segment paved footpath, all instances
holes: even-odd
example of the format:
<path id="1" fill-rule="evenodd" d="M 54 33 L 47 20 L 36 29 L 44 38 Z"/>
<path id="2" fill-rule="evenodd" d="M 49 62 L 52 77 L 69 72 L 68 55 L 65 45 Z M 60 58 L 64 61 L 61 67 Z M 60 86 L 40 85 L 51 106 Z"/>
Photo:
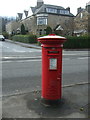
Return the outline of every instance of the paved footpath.
<path id="1" fill-rule="evenodd" d="M 22 94 L 11 96 L 4 96 L 2 102 L 2 110 L 3 118 L 86 118 L 90 117 L 89 115 L 88 117 L 88 84 L 80 84 L 82 85 L 77 85 L 65 86 L 62 88 L 63 92 L 62 93 L 62 99 L 60 101 L 59 105 L 54 105 L 47 107 L 42 105 L 41 102 L 41 91 L 33 91 L 29 93 Z"/>

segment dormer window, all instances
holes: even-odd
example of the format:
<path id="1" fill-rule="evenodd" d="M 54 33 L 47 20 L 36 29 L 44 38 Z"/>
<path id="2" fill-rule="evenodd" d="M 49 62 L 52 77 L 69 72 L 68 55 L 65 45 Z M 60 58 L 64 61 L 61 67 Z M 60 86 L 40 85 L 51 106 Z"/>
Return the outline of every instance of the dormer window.
<path id="1" fill-rule="evenodd" d="M 57 13 L 57 9 L 53 8 L 46 8 L 46 12 L 51 13 Z"/>
<path id="2" fill-rule="evenodd" d="M 60 10 L 59 13 L 62 14 L 69 14 L 69 11 L 67 10 Z"/>

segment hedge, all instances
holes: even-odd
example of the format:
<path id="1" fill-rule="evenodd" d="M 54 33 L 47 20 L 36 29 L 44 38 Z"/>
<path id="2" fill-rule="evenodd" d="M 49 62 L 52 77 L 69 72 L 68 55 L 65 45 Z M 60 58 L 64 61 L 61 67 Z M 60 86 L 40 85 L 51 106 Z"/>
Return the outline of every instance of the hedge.
<path id="1" fill-rule="evenodd" d="M 37 43 L 37 36 L 35 35 L 15 35 L 14 37 L 13 35 L 13 40 L 16 41 L 26 43 Z"/>
<path id="2" fill-rule="evenodd" d="M 66 36 L 67 40 L 64 44 L 64 46 L 63 44 L 64 49 L 74 49 L 85 48 L 87 48 L 85 49 L 90 48 L 90 36 L 78 36 L 80 37 L 74 36 L 67 36 L 67 38 Z M 25 43 L 37 43 L 37 36 L 35 35 L 15 35 L 14 37 L 13 35 L 13 40 L 16 41 L 22 42 Z M 39 45 L 41 44 L 39 43 L 38 43 Z"/>
<path id="3" fill-rule="evenodd" d="M 71 49 L 84 48 L 90 48 L 90 36 L 78 36 L 80 37 L 73 36 L 69 36 L 65 38 L 67 38 L 67 40 L 64 44 L 64 48 L 67 49 Z"/>

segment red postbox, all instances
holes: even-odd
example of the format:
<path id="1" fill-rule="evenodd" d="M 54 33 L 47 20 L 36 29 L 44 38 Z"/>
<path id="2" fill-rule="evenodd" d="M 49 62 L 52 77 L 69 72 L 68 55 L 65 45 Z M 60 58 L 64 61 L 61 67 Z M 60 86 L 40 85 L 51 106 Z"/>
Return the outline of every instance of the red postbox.
<path id="1" fill-rule="evenodd" d="M 38 40 L 41 44 L 42 48 L 42 91 L 41 95 L 45 102 L 46 101 L 56 101 L 61 99 L 61 92 L 62 94 L 61 86 L 62 82 L 61 84 L 62 76 L 62 49 L 63 45 L 62 45 L 66 40 L 66 38 L 64 37 L 58 36 L 54 34 L 52 34 L 50 35 L 38 38 Z"/>

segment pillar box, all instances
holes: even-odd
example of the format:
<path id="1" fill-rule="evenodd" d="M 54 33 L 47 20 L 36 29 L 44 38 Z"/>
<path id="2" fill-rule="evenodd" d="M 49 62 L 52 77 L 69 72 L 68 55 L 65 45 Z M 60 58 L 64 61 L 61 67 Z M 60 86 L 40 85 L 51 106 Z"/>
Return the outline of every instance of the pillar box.
<path id="1" fill-rule="evenodd" d="M 54 34 L 52 34 L 47 36 L 41 37 L 39 37 L 38 40 L 41 44 L 42 48 L 42 90 L 41 95 L 43 103 L 48 105 L 48 104 L 52 103 L 61 99 L 62 93 L 62 86 L 61 88 L 62 80 L 62 50 L 63 44 L 66 40 L 66 38 L 64 37 L 58 36 Z"/>

